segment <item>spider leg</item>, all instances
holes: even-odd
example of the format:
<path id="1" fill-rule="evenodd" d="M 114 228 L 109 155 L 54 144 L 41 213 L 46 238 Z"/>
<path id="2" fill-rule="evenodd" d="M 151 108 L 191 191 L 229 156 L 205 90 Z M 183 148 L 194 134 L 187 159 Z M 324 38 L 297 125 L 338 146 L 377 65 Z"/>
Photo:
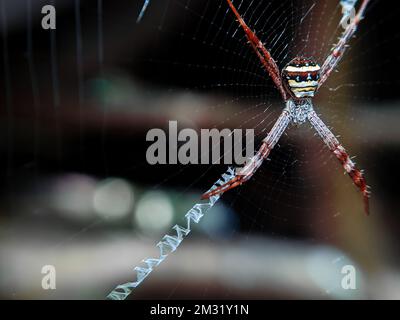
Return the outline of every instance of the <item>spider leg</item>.
<path id="1" fill-rule="evenodd" d="M 247 25 L 233 4 L 231 0 L 227 0 L 228 4 L 235 15 L 238 21 L 243 29 L 250 44 L 256 53 L 266 70 L 280 92 L 285 102 L 288 98 L 287 94 L 282 83 L 282 79 L 280 75 L 280 71 L 275 61 L 269 52 L 257 36 Z"/>
<path id="2" fill-rule="evenodd" d="M 369 213 L 369 201 L 370 193 L 363 172 L 357 169 L 354 162 L 351 159 L 344 148 L 337 139 L 334 135 L 318 116 L 315 111 L 311 111 L 308 116 L 309 121 L 318 133 L 328 147 L 334 154 L 340 162 L 349 176 L 351 177 L 355 185 L 359 188 L 363 195 L 365 211 L 368 216 Z"/>
<path id="3" fill-rule="evenodd" d="M 227 183 L 208 192 L 202 195 L 202 199 L 207 199 L 218 194 L 221 194 L 242 184 L 250 179 L 268 156 L 273 148 L 277 143 L 291 121 L 292 119 L 289 112 L 287 108 L 285 108 L 271 130 L 267 136 L 263 141 L 261 146 L 257 153 L 246 163 L 244 167 L 236 169 L 236 176 Z"/>
<path id="4" fill-rule="evenodd" d="M 326 81 L 330 75 L 337 66 L 341 60 L 348 46 L 348 43 L 355 33 L 361 20 L 363 19 L 364 15 L 370 0 L 363 0 L 360 8 L 356 15 L 348 25 L 343 32 L 339 39 L 338 43 L 334 45 L 331 53 L 326 59 L 324 63 L 321 68 L 320 74 L 319 89 Z"/>

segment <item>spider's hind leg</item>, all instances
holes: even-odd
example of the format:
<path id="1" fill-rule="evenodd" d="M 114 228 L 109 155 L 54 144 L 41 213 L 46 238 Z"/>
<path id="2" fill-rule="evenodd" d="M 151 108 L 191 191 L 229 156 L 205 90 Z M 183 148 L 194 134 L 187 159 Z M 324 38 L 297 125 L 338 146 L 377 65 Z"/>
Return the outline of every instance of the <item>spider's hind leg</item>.
<path id="1" fill-rule="evenodd" d="M 337 139 L 334 135 L 318 116 L 315 111 L 311 111 L 308 117 L 309 121 L 318 133 L 328 147 L 330 149 L 340 162 L 349 176 L 351 177 L 355 185 L 359 188 L 363 195 L 364 201 L 364 205 L 366 214 L 369 214 L 369 202 L 370 194 L 368 185 L 362 171 L 359 170 L 349 156 L 344 148 Z"/>
<path id="2" fill-rule="evenodd" d="M 289 124 L 292 120 L 289 110 L 285 108 L 278 119 L 273 127 L 267 136 L 264 140 L 259 150 L 246 164 L 243 168 L 236 169 L 236 176 L 225 184 L 202 195 L 202 199 L 207 199 L 213 196 L 221 194 L 242 184 L 248 181 L 254 174 L 268 156 L 271 151 L 279 140 L 283 133 L 286 129 Z"/>
<path id="3" fill-rule="evenodd" d="M 267 158 L 271 150 L 271 149 L 266 142 L 263 142 L 262 146 L 256 154 L 247 162 L 243 168 L 237 168 L 235 173 L 235 177 L 226 183 L 202 195 L 202 199 L 207 199 L 213 196 L 221 194 L 242 184 L 248 181 L 254 174 L 261 165 L 263 161 Z"/>

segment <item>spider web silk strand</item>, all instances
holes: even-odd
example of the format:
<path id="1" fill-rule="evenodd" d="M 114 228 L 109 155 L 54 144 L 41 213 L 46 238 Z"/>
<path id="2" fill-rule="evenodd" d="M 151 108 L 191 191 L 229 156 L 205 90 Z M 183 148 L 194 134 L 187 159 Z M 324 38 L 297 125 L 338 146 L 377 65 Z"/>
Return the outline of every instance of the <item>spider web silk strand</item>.
<path id="1" fill-rule="evenodd" d="M 150 0 L 145 0 L 145 1 L 140 12 L 136 22 L 139 23 L 140 23 L 150 2 Z"/>
<path id="2" fill-rule="evenodd" d="M 149 275 L 153 270 L 165 260 L 168 255 L 176 250 L 182 241 L 191 231 L 191 224 L 192 222 L 197 224 L 207 211 L 210 210 L 219 199 L 221 195 L 216 195 L 209 198 L 208 201 L 203 201 L 194 205 L 185 215 L 186 221 L 186 226 L 175 225 L 172 229 L 175 231 L 175 235 L 165 235 L 160 242 L 156 245 L 159 250 L 159 258 L 148 258 L 142 261 L 142 265 L 134 268 L 136 272 L 136 281 L 118 285 L 107 297 L 107 299 L 114 300 L 125 300 L 135 288 L 139 286 Z M 233 168 L 229 168 L 225 174 L 210 188 L 210 191 L 226 183 L 235 177 L 235 171 Z"/>

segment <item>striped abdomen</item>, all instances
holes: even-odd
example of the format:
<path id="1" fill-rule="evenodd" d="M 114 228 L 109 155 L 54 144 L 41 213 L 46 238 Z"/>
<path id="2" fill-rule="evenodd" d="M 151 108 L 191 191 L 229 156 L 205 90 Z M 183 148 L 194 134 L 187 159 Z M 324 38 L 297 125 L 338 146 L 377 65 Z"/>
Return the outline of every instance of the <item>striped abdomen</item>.
<path id="1" fill-rule="evenodd" d="M 310 59 L 300 58 L 294 58 L 283 70 L 283 75 L 284 81 L 288 89 L 293 96 L 297 98 L 305 98 L 314 97 L 316 90 L 317 90 L 320 77 L 320 66 L 316 63 Z"/>

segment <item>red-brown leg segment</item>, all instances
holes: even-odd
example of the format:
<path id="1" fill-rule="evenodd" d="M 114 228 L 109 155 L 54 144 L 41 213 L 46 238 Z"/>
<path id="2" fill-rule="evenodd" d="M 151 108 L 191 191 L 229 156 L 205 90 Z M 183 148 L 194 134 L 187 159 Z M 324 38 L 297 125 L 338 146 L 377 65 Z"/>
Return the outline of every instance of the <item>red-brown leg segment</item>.
<path id="1" fill-rule="evenodd" d="M 238 169 L 234 178 L 225 184 L 202 195 L 202 199 L 207 199 L 211 197 L 216 195 L 221 194 L 242 184 L 250 179 L 256 171 L 261 165 L 263 161 L 267 158 L 272 148 L 264 141 L 261 147 L 254 157 L 249 160 L 243 168 Z"/>
<path id="2" fill-rule="evenodd" d="M 348 47 L 348 44 L 350 40 L 354 35 L 357 30 L 358 26 L 360 22 L 363 18 L 368 5 L 371 0 L 363 0 L 360 8 L 356 15 L 349 24 L 343 32 L 337 44 L 333 48 L 331 53 L 326 59 L 321 69 L 320 75 L 319 88 L 323 85 L 338 65 Z"/>
<path id="3" fill-rule="evenodd" d="M 221 194 L 240 185 L 249 180 L 261 165 L 268 156 L 271 151 L 279 140 L 285 130 L 291 121 L 291 117 L 289 112 L 287 108 L 285 108 L 273 127 L 267 136 L 264 140 L 258 152 L 246 164 L 243 168 L 237 169 L 236 176 L 231 180 L 225 184 L 202 195 L 202 199 L 207 199 L 218 194 Z"/>
<path id="4" fill-rule="evenodd" d="M 369 202 L 370 192 L 369 192 L 365 177 L 361 171 L 357 169 L 355 163 L 352 161 L 344 148 L 333 134 L 329 129 L 318 116 L 313 110 L 309 115 L 308 118 L 310 122 L 315 129 L 328 147 L 334 154 L 340 162 L 348 174 L 352 179 L 355 185 L 359 188 L 363 195 L 364 201 L 364 206 L 366 214 L 369 214 Z"/>
<path id="5" fill-rule="evenodd" d="M 256 53 L 281 94 L 285 102 L 288 98 L 287 94 L 282 83 L 282 80 L 280 75 L 280 71 L 275 61 L 270 54 L 263 44 L 257 36 L 247 25 L 233 4 L 231 0 L 227 0 L 228 4 L 235 15 L 237 19 L 244 31 L 252 47 Z"/>

